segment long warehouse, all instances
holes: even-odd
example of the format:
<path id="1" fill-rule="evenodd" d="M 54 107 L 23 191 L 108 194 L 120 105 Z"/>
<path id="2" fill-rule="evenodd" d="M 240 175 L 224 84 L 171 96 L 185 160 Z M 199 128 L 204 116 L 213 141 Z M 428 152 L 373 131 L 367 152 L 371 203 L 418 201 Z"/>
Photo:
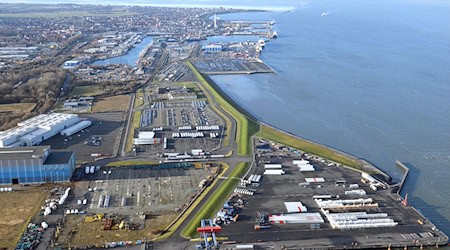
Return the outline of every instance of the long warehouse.
<path id="1" fill-rule="evenodd" d="M 65 182 L 69 181 L 75 168 L 75 163 L 76 161 L 74 152 L 52 152 L 50 146 L 37 146 L 33 147 L 7 148 L 0 148 L 0 184 L 33 184 L 46 183 Z"/>
<path id="2" fill-rule="evenodd" d="M 79 117 L 75 114 L 52 113 L 50 114 L 42 114 L 24 121 L 17 124 L 17 126 L 8 130 L 0 132 L 0 147 L 7 147 L 30 146 L 38 145 L 42 142 L 54 136 L 62 131 L 66 131 L 67 128 L 71 134 L 76 133 L 79 128 L 84 128 L 91 122 L 85 121 L 80 121 Z"/>

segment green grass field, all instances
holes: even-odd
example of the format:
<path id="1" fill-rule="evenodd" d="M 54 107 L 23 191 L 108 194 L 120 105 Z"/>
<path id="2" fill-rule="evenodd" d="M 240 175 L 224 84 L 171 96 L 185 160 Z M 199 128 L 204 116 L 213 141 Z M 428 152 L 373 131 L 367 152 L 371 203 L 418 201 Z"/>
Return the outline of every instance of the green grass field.
<path id="1" fill-rule="evenodd" d="M 141 111 L 134 111 L 132 117 L 132 122 L 129 129 L 130 129 L 129 133 L 127 137 L 126 152 L 131 152 L 132 148 L 134 135 L 136 128 L 139 128 L 140 124 Z"/>
<path id="2" fill-rule="evenodd" d="M 190 62 L 186 62 L 187 65 L 194 73 L 203 86 L 213 95 L 216 102 L 221 108 L 235 119 L 237 124 L 237 128 L 236 141 L 238 145 L 237 153 L 240 155 L 246 155 L 250 154 L 251 150 L 251 136 L 259 131 L 259 126 L 256 122 L 252 121 L 244 115 L 224 98 L 223 98 L 215 88 L 209 84 Z M 229 130 L 231 127 L 231 121 L 226 117 L 222 115 L 226 122 L 227 126 L 227 135 L 231 134 Z M 208 92 L 204 91 L 205 94 L 210 102 L 211 103 L 212 98 L 208 96 Z M 220 114 L 221 113 L 218 109 L 211 105 L 214 111 Z"/>
<path id="3" fill-rule="evenodd" d="M 216 212 L 222 207 L 224 203 L 233 191 L 239 182 L 241 177 L 244 175 L 250 165 L 249 163 L 245 162 L 241 162 L 235 167 L 226 180 L 223 181 L 223 182 L 206 203 L 202 206 L 200 210 L 190 222 L 183 230 L 181 234 L 186 238 L 194 238 L 197 234 L 196 228 L 200 226 L 200 221 L 203 219 L 213 218 Z"/>
<path id="4" fill-rule="evenodd" d="M 290 135 L 274 129 L 265 125 L 261 126 L 261 132 L 256 136 L 263 138 L 289 146 L 297 149 L 323 158 L 328 159 L 359 170 L 362 169 L 362 164 L 356 160 L 352 159 L 346 155 L 340 154 L 328 148 L 315 143 L 314 143 L 294 137 Z"/>
<path id="5" fill-rule="evenodd" d="M 101 94 L 104 91 L 98 86 L 93 85 L 90 85 L 86 86 L 77 86 L 73 87 L 69 94 L 72 96 L 93 96 Z"/>
<path id="6" fill-rule="evenodd" d="M 138 89 L 140 90 L 137 90 L 135 97 L 134 104 L 134 108 L 136 108 L 142 106 L 144 103 L 144 95 L 143 91 L 145 90 L 142 89 Z"/>

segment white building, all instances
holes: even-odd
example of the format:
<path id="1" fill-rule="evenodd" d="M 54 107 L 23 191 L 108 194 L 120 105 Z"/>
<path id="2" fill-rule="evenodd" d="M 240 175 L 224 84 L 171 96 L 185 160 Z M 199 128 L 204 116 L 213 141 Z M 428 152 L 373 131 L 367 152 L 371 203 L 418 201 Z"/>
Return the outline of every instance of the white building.
<path id="1" fill-rule="evenodd" d="M 64 61 L 63 68 L 66 69 L 73 69 L 77 68 L 80 64 L 80 62 L 76 60 L 70 60 L 65 62 Z"/>
<path id="2" fill-rule="evenodd" d="M 8 130 L 0 132 L 0 147 L 34 146 L 39 144 L 43 141 L 48 139 L 59 133 L 63 130 L 76 124 L 80 121 L 77 114 L 52 113 L 50 114 L 42 114 L 24 121 L 17 124 L 17 126 Z"/>
<path id="3" fill-rule="evenodd" d="M 207 44 L 209 45 L 205 45 L 201 48 L 207 53 L 212 53 L 219 52 L 223 51 L 223 46 L 219 44 Z"/>

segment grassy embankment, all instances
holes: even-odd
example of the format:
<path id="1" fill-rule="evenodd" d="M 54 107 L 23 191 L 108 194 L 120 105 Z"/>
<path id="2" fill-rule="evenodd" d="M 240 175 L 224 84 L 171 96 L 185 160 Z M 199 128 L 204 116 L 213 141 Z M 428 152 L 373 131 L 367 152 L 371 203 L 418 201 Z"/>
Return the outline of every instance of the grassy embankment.
<path id="1" fill-rule="evenodd" d="M 140 127 L 140 125 L 141 111 L 132 111 L 132 110 L 129 112 L 133 112 L 132 117 L 132 121 L 130 125 L 129 132 L 126 141 L 127 139 L 125 152 L 129 152 L 132 150 L 133 140 L 135 133 L 136 129 Z M 133 110 L 134 108 L 142 106 L 144 102 L 143 99 L 143 94 L 142 89 L 140 89 L 136 92 L 133 106 Z"/>
<path id="2" fill-rule="evenodd" d="M 144 103 L 144 96 L 143 89 L 138 89 L 136 92 L 136 94 L 134 102 L 134 108 L 136 108 L 142 106 Z"/>
<path id="3" fill-rule="evenodd" d="M 126 152 L 131 152 L 133 143 L 133 139 L 135 134 L 136 129 L 139 128 L 140 124 L 141 111 L 134 111 L 132 117 L 132 123 L 131 121 L 129 133 L 127 137 Z"/>
<path id="4" fill-rule="evenodd" d="M 195 237 L 197 233 L 196 229 L 200 224 L 201 219 L 209 218 L 213 218 L 215 213 L 221 208 L 226 200 L 233 191 L 239 182 L 241 177 L 245 174 L 250 164 L 250 163 L 245 162 L 238 163 L 238 164 L 220 186 L 212 195 L 186 227 L 182 231 L 182 236 L 186 238 L 190 238 Z M 196 206 L 192 205 L 193 210 Z M 218 179 L 216 177 L 216 182 Z"/>
<path id="5" fill-rule="evenodd" d="M 224 140 L 224 146 L 228 145 L 229 141 L 228 137 L 231 132 L 231 122 L 229 118 L 224 115 L 215 105 L 215 103 L 219 105 L 224 111 L 233 117 L 237 124 L 236 132 L 237 152 L 240 155 L 247 155 L 251 153 L 251 136 L 259 130 L 259 124 L 251 120 L 232 105 L 230 100 L 226 100 L 219 92 L 216 88 L 209 83 L 195 68 L 190 62 L 186 62 L 186 64 L 194 73 L 198 79 L 201 84 L 199 85 L 208 99 L 210 103 L 211 108 L 217 113 L 222 116 L 226 123 L 227 128 L 226 133 Z M 205 88 L 209 91 L 206 91 L 202 88 Z M 209 93 L 211 93 L 211 97 Z"/>
<path id="6" fill-rule="evenodd" d="M 251 153 L 251 136 L 256 133 L 258 137 L 264 138 L 276 142 L 292 147 L 305 152 L 337 162 L 356 169 L 361 169 L 362 164 L 348 156 L 341 154 L 329 148 L 301 139 L 264 125 L 260 125 L 240 112 L 241 108 L 235 108 L 232 104 L 232 100 L 227 99 L 226 95 L 221 95 L 222 91 L 218 90 L 216 86 L 209 83 L 195 68 L 189 61 L 187 64 L 191 69 L 201 83 L 200 88 L 202 88 L 210 102 L 213 109 L 223 117 L 226 122 L 228 129 L 231 121 L 226 117 L 216 108 L 210 95 L 203 88 L 207 88 L 209 92 L 213 95 L 216 103 L 236 120 L 237 124 L 237 132 L 236 139 L 238 146 L 238 154 L 243 155 Z M 209 200 L 202 207 L 200 211 L 182 232 L 182 237 L 191 238 L 197 234 L 196 231 L 201 219 L 213 217 L 216 211 L 220 209 L 223 203 L 245 173 L 248 163 L 241 163 L 233 170 L 228 179 L 225 180 Z M 229 129 L 226 133 L 229 134 Z"/>
<path id="7" fill-rule="evenodd" d="M 304 140 L 295 137 L 270 127 L 262 125 L 260 133 L 256 136 L 266 139 L 295 148 L 302 151 L 336 162 L 359 170 L 362 168 L 362 164 L 360 162 L 326 147 L 321 145 Z"/>

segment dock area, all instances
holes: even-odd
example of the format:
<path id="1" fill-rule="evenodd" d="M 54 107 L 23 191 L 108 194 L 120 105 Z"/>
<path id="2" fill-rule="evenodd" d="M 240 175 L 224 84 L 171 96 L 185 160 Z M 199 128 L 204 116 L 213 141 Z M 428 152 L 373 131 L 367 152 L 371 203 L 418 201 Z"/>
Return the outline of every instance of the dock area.
<path id="1" fill-rule="evenodd" d="M 230 74 L 244 74 L 267 73 L 276 73 L 271 68 L 259 60 L 251 60 L 231 59 L 211 60 L 207 60 L 195 61 L 194 63 L 197 69 L 202 73 L 211 75 Z"/>

